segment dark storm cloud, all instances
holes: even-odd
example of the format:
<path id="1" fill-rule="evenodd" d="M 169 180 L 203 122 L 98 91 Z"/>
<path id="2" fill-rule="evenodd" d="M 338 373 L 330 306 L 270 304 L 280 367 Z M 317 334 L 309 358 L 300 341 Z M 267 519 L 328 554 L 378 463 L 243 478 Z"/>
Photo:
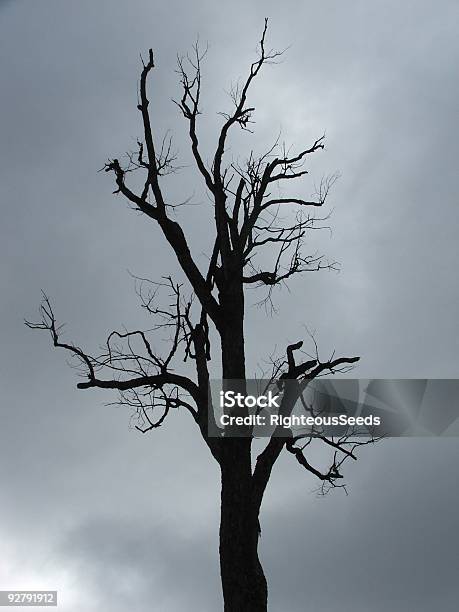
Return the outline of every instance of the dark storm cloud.
<path id="1" fill-rule="evenodd" d="M 92 593 L 100 611 L 126 609 L 126 598 L 134 597 L 138 611 L 150 609 L 153 601 L 162 602 L 167 610 L 217 610 L 221 603 L 217 580 L 218 473 L 185 415 L 178 414 L 153 437 L 128 431 L 129 412 L 101 405 L 115 398 L 99 393 L 76 392 L 74 372 L 65 367 L 64 356 L 50 350 L 47 338 L 31 334 L 22 324 L 23 316 L 33 317 L 42 287 L 50 293 L 60 319 L 68 322 L 66 337 L 94 350 L 110 329 L 148 323 L 140 314 L 127 270 L 153 277 L 175 271 L 175 263 L 154 228 L 113 195 L 111 178 L 97 172 L 108 156 L 122 155 L 140 134 L 135 92 L 140 53 L 154 46 L 157 60 L 152 92 L 159 134 L 171 127 L 184 164 L 189 162 L 184 127 L 170 98 L 177 95 L 174 54 L 189 49 L 197 34 L 210 45 L 204 72 L 204 103 L 200 126 L 206 157 L 210 159 L 220 112 L 230 105 L 225 89 L 242 74 L 251 60 L 265 13 L 271 17 L 270 41 L 277 49 L 290 46 L 279 66 L 269 66 L 253 92 L 257 121 L 255 135 L 236 135 L 235 143 L 261 150 L 278 135 L 297 146 L 327 132 L 327 150 L 311 162 L 311 180 L 303 185 L 308 196 L 324 172 L 342 172 L 331 198 L 333 236 L 326 231 L 311 238 L 311 244 L 343 264 L 341 274 L 311 275 L 291 285 L 291 292 L 275 294 L 280 314 L 270 319 L 260 308 L 248 311 L 250 369 L 288 342 L 307 337 L 303 323 L 315 330 L 324 357 L 332 350 L 363 356 L 356 376 L 456 377 L 458 369 L 457 288 L 456 275 L 458 213 L 456 180 L 458 83 L 454 77 L 459 51 L 455 29 L 459 10 L 455 1 L 438 6 L 425 2 L 234 3 L 230 8 L 215 3 L 83 2 L 17 2 L 0 2 L 1 135 L 1 350 L 2 413 L 0 479 L 0 536 L 11 556 L 1 561 L 0 572 L 23 589 L 25 578 L 72 591 L 61 609 L 76 612 Z M 262 546 L 274 610 L 298 612 L 306 599 L 313 609 L 330 610 L 379 610 L 432 609 L 453 610 L 451 568 L 458 565 L 450 542 L 457 532 L 457 497 L 445 474 L 447 466 L 456 465 L 459 451 L 455 441 L 399 441 L 363 452 L 361 461 L 347 469 L 352 495 L 318 500 L 308 492 L 315 486 L 287 456 L 278 467 L 264 505 Z M 168 181 L 168 198 L 180 201 L 191 195 L 196 206 L 183 214 L 198 257 L 209 248 L 205 223 L 195 221 L 212 215 L 206 195 L 186 168 L 180 181 Z M 116 580 L 121 574 L 131 578 L 138 594 Z"/>

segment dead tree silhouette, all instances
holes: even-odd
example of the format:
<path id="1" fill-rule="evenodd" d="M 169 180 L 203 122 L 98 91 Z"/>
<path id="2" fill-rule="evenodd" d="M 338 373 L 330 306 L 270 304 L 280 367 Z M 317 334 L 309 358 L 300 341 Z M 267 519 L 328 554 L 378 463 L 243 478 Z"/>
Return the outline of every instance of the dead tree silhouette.
<path id="1" fill-rule="evenodd" d="M 138 95 L 144 135 L 126 165 L 113 158 L 106 163 L 105 171 L 113 174 L 117 192 L 157 227 L 170 246 L 189 285 L 188 296 L 181 284 L 168 277 L 156 282 L 142 279 L 137 286 L 142 305 L 157 319 L 156 331 L 169 330 L 170 341 L 166 355 L 158 354 L 153 348 L 150 331 L 137 330 L 111 333 L 101 354 L 94 356 L 73 344 L 63 342 L 50 300 L 44 295 L 39 323 L 25 322 L 31 328 L 49 330 L 54 346 L 70 352 L 80 362 L 86 378 L 76 386 L 80 389 L 101 388 L 119 390 L 120 402 L 134 408 L 139 418 L 138 427 L 143 433 L 160 427 L 171 409 L 179 407 L 189 412 L 221 473 L 221 515 L 219 553 L 225 612 L 267 611 L 267 584 L 258 554 L 260 506 L 274 466 L 282 451 L 290 452 L 298 463 L 320 481 L 323 492 L 342 485 L 341 467 L 344 461 L 355 456 L 355 448 L 368 442 L 345 436 L 337 439 L 316 433 L 314 437 L 333 451 L 330 467 L 323 471 L 312 465 L 304 454 L 310 439 L 271 437 L 252 465 L 252 437 L 221 438 L 209 436 L 208 425 L 210 416 L 208 408 L 209 362 L 214 353 L 220 353 L 222 379 L 246 381 L 244 312 L 246 286 L 265 287 L 265 300 L 270 304 L 272 288 L 299 274 L 335 266 L 320 255 L 304 254 L 304 237 L 318 220 L 305 212 L 324 205 L 334 177 L 323 179 L 313 199 L 273 195 L 275 186 L 291 184 L 307 175 L 306 164 L 310 157 L 324 148 L 324 137 L 293 153 L 278 141 L 260 157 L 251 152 L 245 162 L 225 162 L 225 150 L 233 128 L 249 129 L 255 109 L 248 104 L 249 89 L 265 64 L 275 61 L 281 53 L 266 49 L 267 20 L 265 20 L 257 58 L 251 65 L 245 81 L 231 90 L 233 110 L 224 115 L 212 163 L 207 164 L 201 152 L 197 126 L 201 95 L 201 65 L 204 55 L 196 44 L 192 54 L 178 61 L 182 97 L 175 102 L 186 121 L 197 175 L 204 183 L 213 204 L 215 223 L 208 226 L 215 234 L 213 250 L 205 273 L 199 268 L 191 252 L 185 230 L 172 214 L 173 205 L 168 204 L 163 192 L 162 177 L 174 170 L 175 154 L 167 137 L 157 146 L 153 134 L 147 83 L 155 65 L 151 49 L 141 72 Z M 271 376 L 307 382 L 323 374 L 347 371 L 359 357 L 341 357 L 321 361 L 318 352 L 306 361 L 300 360 L 302 341 L 286 347 L 285 356 L 273 360 Z M 144 173 L 140 190 L 128 185 L 129 172 Z M 177 373 L 184 360 L 193 363 L 193 376 Z M 265 253 L 274 254 L 272 268 L 266 269 L 261 262 Z M 158 305 L 158 297 L 164 289 L 170 299 L 167 306 Z M 213 339 L 219 338 L 220 346 L 212 347 Z"/>

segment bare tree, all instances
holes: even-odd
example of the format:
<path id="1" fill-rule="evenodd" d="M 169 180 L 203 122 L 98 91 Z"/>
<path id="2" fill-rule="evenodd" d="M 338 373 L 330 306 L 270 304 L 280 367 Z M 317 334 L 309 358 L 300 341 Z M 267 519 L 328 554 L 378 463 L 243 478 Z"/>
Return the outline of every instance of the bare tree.
<path id="1" fill-rule="evenodd" d="M 306 164 L 310 157 L 324 148 L 324 136 L 293 153 L 278 141 L 260 157 L 251 152 L 243 163 L 227 162 L 225 154 L 230 133 L 235 129 L 249 130 L 255 109 L 248 104 L 249 89 L 265 64 L 275 61 L 281 53 L 266 48 L 267 19 L 259 44 L 258 57 L 251 65 L 245 81 L 231 90 L 233 110 L 224 115 L 212 163 L 207 164 L 201 152 L 197 129 L 201 94 L 201 65 L 204 55 L 196 44 L 191 55 L 177 60 L 181 86 L 181 98 L 175 102 L 187 124 L 192 154 L 198 177 L 204 184 L 213 204 L 215 239 L 207 270 L 201 271 L 192 255 L 184 229 L 172 214 L 173 207 L 164 195 L 162 177 L 175 170 L 175 156 L 168 136 L 158 146 L 155 141 L 147 89 L 147 83 L 155 65 L 151 49 L 141 72 L 138 95 L 144 135 L 135 152 L 128 155 L 127 164 L 111 158 L 105 166 L 105 171 L 113 174 L 117 192 L 157 227 L 171 247 L 188 283 L 188 290 L 168 276 L 157 282 L 137 278 L 137 289 L 142 305 L 156 320 L 153 330 L 114 331 L 108 337 L 101 354 L 94 356 L 73 344 L 64 342 L 49 299 L 45 295 L 41 307 L 41 320 L 37 323 L 26 322 L 30 328 L 49 330 L 54 346 L 69 352 L 77 359 L 85 374 L 85 380 L 78 383 L 78 389 L 101 388 L 119 390 L 121 403 L 134 407 L 138 430 L 145 432 L 161 427 L 171 408 L 182 407 L 191 414 L 205 443 L 221 470 L 221 515 L 219 552 L 225 612 L 265 611 L 267 607 L 267 585 L 258 554 L 260 508 L 273 467 L 282 451 L 290 452 L 300 465 L 320 481 L 323 491 L 341 485 L 343 461 L 356 458 L 354 449 L 362 443 L 348 437 L 328 437 L 322 432 L 311 433 L 306 439 L 273 435 L 252 465 L 252 437 L 216 437 L 209 435 L 209 362 L 216 352 L 221 355 L 221 375 L 223 379 L 246 381 L 244 313 L 246 287 L 265 287 L 264 301 L 270 305 L 272 288 L 296 275 L 335 266 L 319 254 L 304 254 L 304 236 L 318 221 L 309 211 L 324 205 L 334 177 L 322 180 L 314 198 L 279 196 L 277 186 L 293 184 L 307 175 Z M 333 357 L 322 362 L 318 353 L 304 361 L 301 342 L 287 346 L 285 356 L 273 361 L 273 377 L 298 381 L 303 387 L 316 377 L 349 369 L 359 357 Z M 324 471 L 312 465 L 305 453 L 312 440 L 321 442 L 332 450 L 331 465 Z M 153 350 L 152 333 L 166 330 L 170 341 L 165 355 Z M 140 189 L 130 186 L 129 172 L 143 174 Z M 193 376 L 179 373 L 184 360 L 193 364 Z M 211 351 L 212 338 L 219 338 L 221 346 Z M 263 264 L 271 256 L 273 266 L 267 269 Z M 166 306 L 159 297 L 166 292 Z"/>

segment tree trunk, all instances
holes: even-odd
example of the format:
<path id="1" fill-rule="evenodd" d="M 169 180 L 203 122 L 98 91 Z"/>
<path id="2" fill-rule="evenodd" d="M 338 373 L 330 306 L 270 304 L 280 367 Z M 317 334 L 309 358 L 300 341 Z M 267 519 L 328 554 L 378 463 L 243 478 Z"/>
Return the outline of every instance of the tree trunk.
<path id="1" fill-rule="evenodd" d="M 225 612 L 267 612 L 267 583 L 258 556 L 259 523 L 258 514 L 252 501 L 252 490 L 250 466 L 244 459 L 250 452 L 249 440 L 244 438 L 228 438 L 225 442 L 225 461 L 228 465 L 222 465 L 221 478 L 222 484 L 221 495 L 220 562 Z"/>
<path id="2" fill-rule="evenodd" d="M 254 503 L 251 462 L 251 438 L 229 437 L 223 440 L 222 453 L 220 460 L 221 474 L 221 515 L 219 552 L 224 604 L 224 612 L 267 612 L 267 584 L 258 555 L 259 524 L 258 517 L 258 506 Z M 242 278 L 231 287 L 225 286 L 220 295 L 221 303 L 225 305 L 224 328 L 221 332 L 222 360 L 223 379 L 240 381 L 237 391 L 245 392 L 245 382 L 244 319 L 244 299 L 242 287 Z"/>

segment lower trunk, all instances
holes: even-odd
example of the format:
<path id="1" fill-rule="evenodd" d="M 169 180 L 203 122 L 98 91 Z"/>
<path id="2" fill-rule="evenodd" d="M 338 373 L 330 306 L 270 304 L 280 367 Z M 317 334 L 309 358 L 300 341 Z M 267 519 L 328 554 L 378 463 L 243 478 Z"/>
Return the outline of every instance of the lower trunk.
<path id="1" fill-rule="evenodd" d="M 251 439 L 246 437 L 228 437 L 222 440 L 220 461 L 221 475 L 221 485 L 220 564 L 224 604 L 224 612 L 267 612 L 267 583 L 258 556 L 258 544 L 259 532 L 258 509 L 254 503 L 252 493 L 251 450 Z M 227 282 L 220 290 L 220 303 L 224 305 L 224 312 L 225 327 L 220 331 L 222 348 L 222 367 L 223 379 L 235 390 L 245 393 L 245 366 L 243 322 L 244 318 L 244 298 L 241 274 L 240 278 L 233 279 L 232 285 Z"/>
<path id="2" fill-rule="evenodd" d="M 222 466 L 221 513 L 220 536 L 220 562 L 225 612 L 267 612 L 267 583 L 258 556 L 258 548 L 259 530 L 258 513 L 253 504 L 251 492 L 252 488 L 250 470 L 250 449 L 247 444 L 248 439 L 228 439 L 224 442 L 228 454 L 226 464 Z M 249 461 L 247 462 L 247 448 Z"/>

